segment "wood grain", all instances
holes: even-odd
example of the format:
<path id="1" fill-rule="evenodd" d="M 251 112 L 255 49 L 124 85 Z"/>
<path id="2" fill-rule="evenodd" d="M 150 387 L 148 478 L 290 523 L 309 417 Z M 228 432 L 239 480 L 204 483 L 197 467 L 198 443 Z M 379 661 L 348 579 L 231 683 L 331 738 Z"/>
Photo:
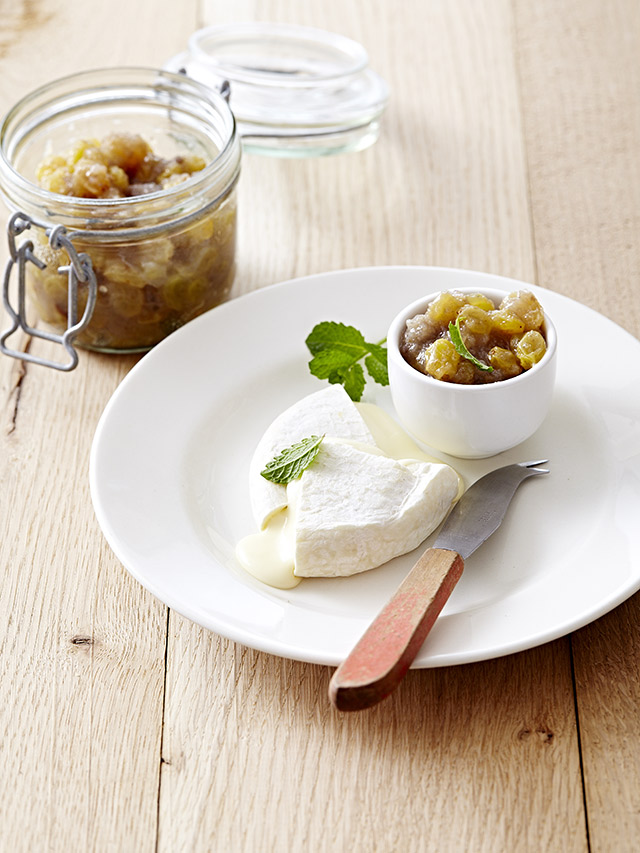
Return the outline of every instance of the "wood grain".
<path id="1" fill-rule="evenodd" d="M 0 742 L 2 751 L 0 845 L 1 850 L 88 850 L 153 851 L 156 843 L 158 777 L 165 673 L 166 609 L 129 577 L 105 544 L 93 515 L 88 482 L 88 458 L 93 434 L 101 410 L 135 359 L 85 356 L 74 374 L 62 374 L 0 358 L 0 483 L 2 491 L 0 674 Z M 156 62 L 179 49 L 196 21 L 195 4 L 165 5 L 166 29 L 155 27 L 157 10 L 155 2 L 98 4 L 44 2 L 0 3 L 3 25 L 0 37 L 0 101 L 3 114 L 21 94 L 65 73 L 101 65 Z M 50 345 L 38 343 L 41 353 L 55 354 Z M 52 47 L 62 40 L 64 51 Z M 2 246 L 2 267 L 7 254 Z"/>
<path id="2" fill-rule="evenodd" d="M 640 248 L 637 237 L 640 232 L 640 73 L 636 51 L 640 38 L 640 6 L 619 2 L 602 5 L 596 2 L 535 3 L 517 2 L 518 55 L 539 284 L 568 294 L 604 313 L 636 336 L 640 336 Z M 638 627 L 640 620 L 640 599 L 637 595 L 609 615 L 575 634 L 573 645 L 590 843 L 593 851 L 635 851 L 640 830 L 640 763 L 637 758 L 640 727 L 636 710 L 640 702 Z"/>
<path id="3" fill-rule="evenodd" d="M 595 0 L 566 0 L 558 5 L 549 0 L 534 4 L 517 0 L 518 65 L 522 89 L 522 103 L 538 278 L 541 285 L 568 294 L 608 316 L 637 336 L 640 332 L 640 311 L 637 298 L 640 262 L 637 237 L 640 229 L 640 162 L 637 155 L 640 132 L 640 69 L 636 60 L 640 25 L 640 5 L 616 1 L 603 6 Z"/>
<path id="4" fill-rule="evenodd" d="M 355 715 L 336 712 L 325 699 L 331 670 L 272 657 L 227 643 L 172 614 L 170 639 L 177 665 L 169 665 L 161 801 L 160 850 L 307 851 L 357 850 L 361 851 L 516 850 L 586 850 L 569 661 L 565 642 L 493 662 L 439 670 L 411 671 L 395 693 L 382 704 Z M 545 681 L 543 692 L 533 672 Z"/>

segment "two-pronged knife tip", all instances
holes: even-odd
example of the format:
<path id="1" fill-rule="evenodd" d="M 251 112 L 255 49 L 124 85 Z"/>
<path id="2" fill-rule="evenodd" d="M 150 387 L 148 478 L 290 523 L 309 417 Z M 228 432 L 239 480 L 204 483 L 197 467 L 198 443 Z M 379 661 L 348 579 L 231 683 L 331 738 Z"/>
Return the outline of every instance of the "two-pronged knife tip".
<path id="1" fill-rule="evenodd" d="M 520 467 L 524 467 L 541 474 L 550 473 L 549 469 L 536 467 L 538 466 L 548 464 L 549 460 L 545 459 L 543 460 L 533 461 L 527 462 L 517 463 Z"/>

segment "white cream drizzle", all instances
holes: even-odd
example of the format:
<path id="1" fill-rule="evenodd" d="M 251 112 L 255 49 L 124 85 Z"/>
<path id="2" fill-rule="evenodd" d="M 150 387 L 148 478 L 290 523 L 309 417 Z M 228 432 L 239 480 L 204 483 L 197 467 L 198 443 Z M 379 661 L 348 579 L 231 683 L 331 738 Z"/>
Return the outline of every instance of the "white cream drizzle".
<path id="1" fill-rule="evenodd" d="M 291 503 L 287 508 L 276 513 L 269 521 L 265 529 L 246 537 L 239 541 L 236 547 L 236 557 L 243 568 L 255 578 L 271 586 L 282 589 L 289 589 L 298 585 L 301 579 L 294 576 L 293 537 L 290 532 L 293 528 L 294 507 Z"/>

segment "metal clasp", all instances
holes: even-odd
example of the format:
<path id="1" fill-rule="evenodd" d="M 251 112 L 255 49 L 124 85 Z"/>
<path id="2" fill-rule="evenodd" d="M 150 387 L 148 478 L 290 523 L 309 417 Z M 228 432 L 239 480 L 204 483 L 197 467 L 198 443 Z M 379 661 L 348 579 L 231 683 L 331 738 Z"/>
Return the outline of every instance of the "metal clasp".
<path id="1" fill-rule="evenodd" d="M 64 227 L 60 225 L 50 228 L 35 221 L 25 214 L 18 212 L 11 217 L 7 227 L 10 257 L 5 270 L 3 285 L 3 304 L 12 320 L 12 326 L 0 335 L 0 352 L 15 358 L 64 371 L 72 371 L 78 364 L 78 354 L 73 345 L 74 339 L 88 325 L 95 306 L 97 291 L 97 280 L 88 254 L 77 252 Z M 60 274 L 67 275 L 68 283 L 67 327 L 65 333 L 57 334 L 34 328 L 27 324 L 25 284 L 27 263 L 32 263 L 42 270 L 47 266 L 33 253 L 33 241 L 26 241 L 17 246 L 16 238 L 32 227 L 43 229 L 53 250 L 64 249 L 70 262 L 57 268 Z M 5 345 L 5 341 L 20 328 L 28 335 L 61 344 L 71 358 L 65 363 L 48 360 L 23 351 L 14 350 Z M 80 282 L 87 284 L 87 302 L 82 316 L 78 321 L 78 287 Z M 17 267 L 17 310 L 11 305 L 9 292 L 12 270 Z"/>

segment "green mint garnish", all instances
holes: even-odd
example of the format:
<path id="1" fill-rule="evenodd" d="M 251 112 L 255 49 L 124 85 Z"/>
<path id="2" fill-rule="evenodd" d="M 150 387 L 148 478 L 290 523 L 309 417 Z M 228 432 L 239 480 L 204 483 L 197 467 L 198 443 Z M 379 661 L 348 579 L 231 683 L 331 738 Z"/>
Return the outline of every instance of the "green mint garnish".
<path id="1" fill-rule="evenodd" d="M 324 436 L 318 436 L 314 435 L 304 439 L 283 450 L 267 464 L 261 474 L 266 479 L 274 483 L 284 485 L 300 477 L 318 455 Z"/>
<path id="2" fill-rule="evenodd" d="M 455 323 L 450 322 L 448 328 L 451 339 L 458 354 L 466 359 L 476 366 L 480 370 L 488 372 L 492 372 L 494 368 L 486 363 L 479 360 L 469 352 L 462 339 L 459 323 L 460 318 L 458 317 Z"/>
<path id="3" fill-rule="evenodd" d="M 380 385 L 388 385 L 387 351 L 383 341 L 379 343 L 369 343 L 355 327 L 336 322 L 325 321 L 316 325 L 306 339 L 306 344 L 313 357 L 309 363 L 310 373 L 320 379 L 326 379 L 332 384 L 342 384 L 352 400 L 357 402 L 361 399 L 366 380 L 361 362 L 363 358 L 368 375 Z"/>

